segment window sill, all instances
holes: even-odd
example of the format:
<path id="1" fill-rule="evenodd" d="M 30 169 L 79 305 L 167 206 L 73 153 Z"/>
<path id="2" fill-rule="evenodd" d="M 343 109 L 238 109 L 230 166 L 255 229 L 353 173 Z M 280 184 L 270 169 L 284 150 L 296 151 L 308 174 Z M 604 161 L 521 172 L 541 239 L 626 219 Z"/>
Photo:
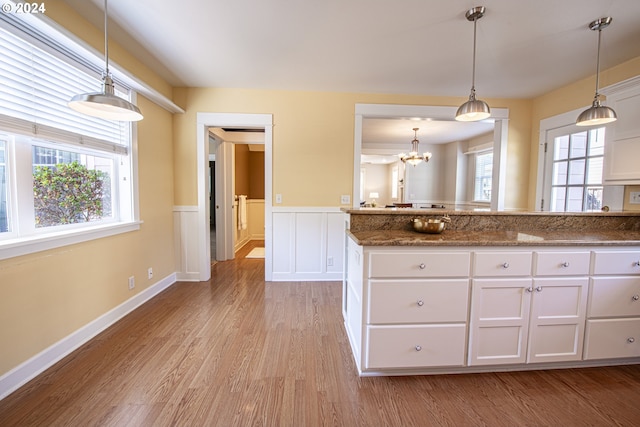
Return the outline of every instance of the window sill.
<path id="1" fill-rule="evenodd" d="M 142 221 L 127 222 L 114 224 L 101 225 L 68 231 L 53 233 L 49 233 L 45 235 L 30 236 L 25 238 L 17 238 L 4 241 L 0 241 L 0 260 L 6 259 L 75 244 L 138 230 Z"/>

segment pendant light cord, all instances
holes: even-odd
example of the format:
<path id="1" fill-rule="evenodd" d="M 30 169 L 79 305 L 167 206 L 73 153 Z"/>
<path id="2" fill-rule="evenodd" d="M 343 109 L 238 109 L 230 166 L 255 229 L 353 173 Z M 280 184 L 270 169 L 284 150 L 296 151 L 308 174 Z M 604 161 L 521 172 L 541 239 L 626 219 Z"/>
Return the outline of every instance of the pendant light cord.
<path id="1" fill-rule="evenodd" d="M 474 24 L 474 35 L 473 50 L 473 54 L 472 75 L 472 86 L 471 90 L 472 94 L 475 93 L 475 78 L 476 56 L 476 34 L 477 18 L 476 16 L 473 20 Z"/>
<path id="2" fill-rule="evenodd" d="M 108 50 L 108 19 L 107 6 L 108 0 L 104 0 L 104 8 L 105 8 L 104 12 L 105 44 L 105 70 L 106 76 L 109 76 L 109 62 L 108 57 L 109 59 Z"/>
<path id="3" fill-rule="evenodd" d="M 596 78 L 596 82 L 595 99 L 597 100 L 599 97 L 599 81 L 600 59 L 601 37 L 602 28 L 598 28 L 598 38 L 597 57 Z"/>

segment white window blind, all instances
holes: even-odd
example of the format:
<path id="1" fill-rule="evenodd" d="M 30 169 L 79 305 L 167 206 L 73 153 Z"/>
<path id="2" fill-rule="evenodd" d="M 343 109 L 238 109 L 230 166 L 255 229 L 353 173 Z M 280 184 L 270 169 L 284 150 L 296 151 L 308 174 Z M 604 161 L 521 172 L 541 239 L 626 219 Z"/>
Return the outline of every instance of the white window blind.
<path id="1" fill-rule="evenodd" d="M 474 190 L 474 201 L 491 201 L 492 180 L 493 160 L 493 151 L 489 151 L 489 152 L 477 154 L 476 157 Z"/>
<path id="2" fill-rule="evenodd" d="M 70 109 L 66 104 L 74 95 L 90 92 L 99 92 L 101 87 L 99 76 L 90 76 L 47 52 L 25 41 L 0 27 L 0 85 L 2 92 L 0 99 L 0 126 L 5 130 L 52 141 L 62 141 L 104 151 L 126 154 L 128 150 L 131 128 L 129 123 L 105 120 L 84 115 Z M 123 93 L 117 95 L 126 97 Z"/>

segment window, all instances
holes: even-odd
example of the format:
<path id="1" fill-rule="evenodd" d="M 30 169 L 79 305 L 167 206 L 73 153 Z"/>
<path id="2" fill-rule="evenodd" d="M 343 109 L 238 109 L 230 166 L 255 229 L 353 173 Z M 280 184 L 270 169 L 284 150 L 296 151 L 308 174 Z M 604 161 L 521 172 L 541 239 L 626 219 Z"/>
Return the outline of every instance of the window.
<path id="1" fill-rule="evenodd" d="M 605 128 L 601 128 L 588 130 L 556 136 L 553 140 L 553 159 L 551 185 L 550 211 L 569 212 L 594 211 L 601 210 L 602 206 L 603 187 L 602 182 Z"/>
<path id="2" fill-rule="evenodd" d="M 8 186 L 7 181 L 6 143 L 4 140 L 0 140 L 0 233 L 6 233 L 8 230 L 7 196 L 7 190 Z"/>
<path id="3" fill-rule="evenodd" d="M 491 200 L 492 183 L 493 163 L 493 151 L 480 153 L 475 155 L 475 169 L 474 192 L 474 201 L 479 202 L 490 202 Z"/>
<path id="4" fill-rule="evenodd" d="M 137 229 L 134 196 L 134 171 L 132 123 L 104 120 L 80 114 L 68 108 L 67 103 L 75 94 L 97 91 L 101 85 L 100 75 L 86 70 L 63 52 L 49 53 L 56 45 L 40 48 L 44 35 L 37 37 L 39 43 L 32 42 L 32 34 L 25 35 L 18 30 L 8 31 L 0 27 L 0 86 L 4 89 L 0 100 L 0 259 L 49 248 Z M 128 99 L 128 93 L 117 91 L 117 95 Z"/>
<path id="5" fill-rule="evenodd" d="M 391 176 L 391 197 L 394 201 L 398 199 L 399 175 L 399 169 L 397 164 L 392 167 Z"/>

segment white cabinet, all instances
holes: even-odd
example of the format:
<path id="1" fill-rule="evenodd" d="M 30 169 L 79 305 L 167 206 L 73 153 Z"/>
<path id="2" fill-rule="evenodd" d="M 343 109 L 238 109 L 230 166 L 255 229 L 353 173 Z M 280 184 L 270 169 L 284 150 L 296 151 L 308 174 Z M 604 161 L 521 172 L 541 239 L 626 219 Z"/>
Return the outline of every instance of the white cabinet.
<path id="1" fill-rule="evenodd" d="M 618 93 L 607 94 L 607 104 L 614 108 L 619 119 L 608 126 L 605 132 L 605 149 L 603 179 L 605 183 L 609 185 L 636 184 L 640 183 L 640 168 L 637 160 L 640 156 L 640 123 L 638 119 L 640 115 L 640 81 L 636 81 L 635 84 L 625 85 Z"/>
<path id="2" fill-rule="evenodd" d="M 502 364 L 507 363 L 524 363 L 526 359 L 526 346 L 529 326 L 530 308 L 530 292 L 532 284 L 532 278 L 508 279 L 499 278 L 495 279 L 474 279 L 472 286 L 471 319 L 470 327 L 469 360 L 470 365 Z"/>
<path id="3" fill-rule="evenodd" d="M 547 362 L 574 361 L 582 359 L 583 342 L 588 290 L 588 278 L 564 278 L 552 278 L 534 279 L 528 348 L 528 357 L 527 362 Z"/>
<path id="4" fill-rule="evenodd" d="M 582 366 L 616 362 L 623 357 L 625 363 L 640 361 L 640 249 L 613 247 L 446 247 L 362 247 L 347 239 L 347 269 L 343 286 L 343 311 L 345 326 L 359 373 L 363 375 L 384 375 L 486 371 L 495 366 L 499 369 L 520 369 L 526 366 Z"/>
<path id="5" fill-rule="evenodd" d="M 590 252 L 505 252 L 475 253 L 475 277 L 472 281 L 472 295 L 469 352 L 469 365 L 477 365 L 552 362 L 580 360 L 582 355 L 584 327 L 587 298 L 589 263 Z M 485 278 L 492 271 L 496 274 L 495 278 Z M 581 274 L 585 276 L 569 277 L 574 274 Z M 508 274 L 515 277 L 503 278 Z"/>
<path id="6" fill-rule="evenodd" d="M 588 316 L 586 330 L 584 358 L 588 360 L 639 357 L 640 353 L 640 251 L 636 250 L 626 251 L 594 251 L 594 259 L 593 276 L 591 282 Z"/>
<path id="7" fill-rule="evenodd" d="M 347 271 L 345 284 L 348 301 L 345 316 L 345 323 L 358 368 L 361 373 L 398 372 L 403 369 L 420 369 L 465 365 L 469 295 L 470 252 L 466 251 L 450 251 L 403 248 L 361 248 L 351 241 L 348 245 L 348 265 L 351 271 Z"/>

